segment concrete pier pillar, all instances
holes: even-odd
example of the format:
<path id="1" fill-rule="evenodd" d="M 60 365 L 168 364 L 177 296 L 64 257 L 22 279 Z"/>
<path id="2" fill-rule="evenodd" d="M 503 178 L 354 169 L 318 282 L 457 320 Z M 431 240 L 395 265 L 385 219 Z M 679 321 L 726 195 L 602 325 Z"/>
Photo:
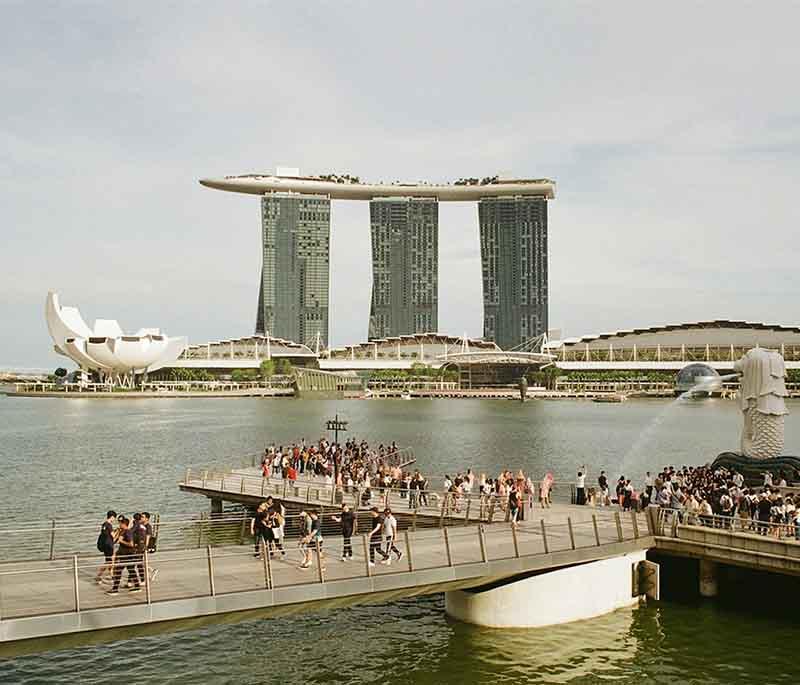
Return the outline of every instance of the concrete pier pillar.
<path id="1" fill-rule="evenodd" d="M 547 626 L 595 617 L 638 603 L 639 597 L 632 594 L 632 573 L 646 557 L 646 551 L 639 551 L 612 558 L 577 565 L 526 578 L 484 591 L 451 591 L 445 593 L 445 611 L 451 617 L 468 623 L 495 628 L 523 628 Z"/>
<path id="2" fill-rule="evenodd" d="M 216 498 L 211 498 L 211 514 L 221 514 L 223 510 L 223 503 L 222 499 Z"/>
<path id="3" fill-rule="evenodd" d="M 712 561 L 701 559 L 699 563 L 699 592 L 702 597 L 712 598 L 718 596 L 718 564 Z"/>

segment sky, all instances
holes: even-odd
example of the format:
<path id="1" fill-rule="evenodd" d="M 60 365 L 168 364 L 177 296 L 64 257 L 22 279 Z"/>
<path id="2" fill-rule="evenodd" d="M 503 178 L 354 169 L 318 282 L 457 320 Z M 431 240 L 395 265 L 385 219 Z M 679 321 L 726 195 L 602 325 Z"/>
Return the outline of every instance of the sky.
<path id="1" fill-rule="evenodd" d="M 557 180 L 557 198 L 550 203 L 550 326 L 572 336 L 640 326 L 719 318 L 800 325 L 797 296 L 800 291 L 800 202 L 800 50 L 797 46 L 800 2 L 407 2 L 48 2 L 0 2 L 0 368 L 52 368 L 64 361 L 53 352 L 42 313 L 47 290 L 58 290 L 63 304 L 78 305 L 86 319 L 117 318 L 125 330 L 156 326 L 199 343 L 253 333 L 260 266 L 259 199 L 203 188 L 198 178 L 298 167 L 305 173 L 347 172 L 369 180 L 445 180 L 502 173 Z M 331 343 L 338 346 L 366 340 L 371 286 L 368 203 L 335 201 L 331 221 Z M 482 336 L 482 306 L 477 207 L 469 203 L 440 204 L 439 331 Z"/>

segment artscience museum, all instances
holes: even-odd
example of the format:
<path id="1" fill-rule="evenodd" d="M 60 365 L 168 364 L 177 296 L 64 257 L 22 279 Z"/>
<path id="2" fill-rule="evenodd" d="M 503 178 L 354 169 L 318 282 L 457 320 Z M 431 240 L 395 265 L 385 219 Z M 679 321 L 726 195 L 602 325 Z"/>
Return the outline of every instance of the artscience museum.
<path id="1" fill-rule="evenodd" d="M 133 385 L 134 375 L 157 370 L 177 359 L 189 345 L 186 337 L 169 337 L 157 328 L 143 328 L 132 334 L 125 334 L 116 320 L 97 319 L 91 329 L 86 323 L 77 307 L 60 305 L 58 294 L 52 291 L 47 294 L 45 309 L 46 322 L 56 352 L 74 361 L 82 371 L 94 374 L 103 382 L 127 386 Z"/>

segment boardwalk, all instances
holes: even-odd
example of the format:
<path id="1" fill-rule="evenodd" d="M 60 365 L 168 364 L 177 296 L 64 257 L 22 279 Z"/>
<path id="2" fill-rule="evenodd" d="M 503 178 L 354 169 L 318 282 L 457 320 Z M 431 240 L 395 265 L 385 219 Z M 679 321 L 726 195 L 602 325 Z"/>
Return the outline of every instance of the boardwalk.
<path id="1" fill-rule="evenodd" d="M 254 557 L 250 546 L 180 550 L 149 555 L 148 566 L 159 571 L 155 581 L 138 594 L 123 590 L 118 596 L 109 596 L 93 580 L 98 557 L 78 556 L 53 561 L 11 562 L 0 567 L 0 654 L 8 650 L 3 642 L 188 618 L 211 620 L 214 614 L 252 610 L 302 609 L 333 601 L 375 601 L 481 585 L 538 570 L 610 557 L 652 546 L 653 540 L 632 519 L 603 515 L 583 520 L 527 524 L 514 531 L 508 524 L 478 525 L 400 533 L 399 545 L 405 554 L 401 561 L 386 565 L 367 566 L 365 538 L 354 538 L 354 561 L 340 562 L 341 539 L 327 537 L 323 546 L 326 558 L 321 568 L 316 562 L 310 569 L 300 569 L 297 542 L 287 541 L 287 557 L 270 561 Z"/>
<path id="2" fill-rule="evenodd" d="M 0 564 L 0 656 L 51 648 L 55 643 L 63 645 L 103 639 L 103 635 L 127 637 L 166 629 L 334 607 L 512 582 L 536 573 L 653 549 L 663 553 L 800 576 L 800 542 L 748 531 L 680 524 L 675 514 L 652 508 L 645 515 L 623 514 L 618 511 L 562 505 L 544 512 L 544 517 L 524 522 L 516 530 L 506 523 L 476 523 L 468 519 L 460 525 L 401 531 L 398 542 L 404 558 L 387 565 L 368 566 L 366 538 L 355 536 L 353 561 L 340 562 L 341 538 L 326 534 L 321 565 L 316 560 L 310 569 L 299 569 L 300 555 L 296 539 L 285 541 L 287 556 L 271 559 L 254 555 L 251 545 L 203 546 L 148 554 L 145 564 L 158 575 L 137 594 L 125 589 L 113 597 L 93 581 L 99 559 L 95 554 L 36 561 L 10 561 Z"/>
<path id="3" fill-rule="evenodd" d="M 462 495 L 457 500 L 440 491 L 432 490 L 412 498 L 409 491 L 371 487 L 371 498 L 365 503 L 363 489 L 353 487 L 348 491 L 338 490 L 335 494 L 333 487 L 322 479 L 288 481 L 283 479 L 264 478 L 252 467 L 224 471 L 188 469 L 179 487 L 182 491 L 204 495 L 215 502 L 216 511 L 221 511 L 221 502 L 226 501 L 253 506 L 271 495 L 289 504 L 308 505 L 318 507 L 338 506 L 344 501 L 355 509 L 365 511 L 372 506 L 392 508 L 396 515 L 418 519 L 422 525 L 442 524 L 444 518 L 448 521 L 482 521 L 491 523 L 505 518 L 505 500 L 477 495 Z M 552 494 L 562 500 L 569 501 L 569 490 L 563 486 Z M 533 513 L 538 516 L 541 510 L 535 502 Z"/>

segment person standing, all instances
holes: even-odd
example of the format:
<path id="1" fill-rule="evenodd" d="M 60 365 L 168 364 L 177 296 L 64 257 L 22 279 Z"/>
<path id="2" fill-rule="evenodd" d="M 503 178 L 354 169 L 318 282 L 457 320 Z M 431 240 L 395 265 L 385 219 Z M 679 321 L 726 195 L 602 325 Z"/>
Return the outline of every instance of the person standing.
<path id="1" fill-rule="evenodd" d="M 115 511 L 109 510 L 99 532 L 97 543 L 97 548 L 104 556 L 104 562 L 98 569 L 95 579 L 96 583 L 100 584 L 106 572 L 112 573 L 113 569 L 113 560 L 115 540 L 113 525 L 117 515 Z"/>
<path id="2" fill-rule="evenodd" d="M 277 501 L 272 504 L 268 510 L 268 526 L 270 527 L 272 540 L 275 550 L 280 552 L 283 558 L 287 555 L 282 543 L 284 536 L 285 514 L 285 510 L 281 502 Z"/>
<path id="3" fill-rule="evenodd" d="M 652 500 L 653 489 L 654 485 L 654 480 L 649 471 L 647 471 L 644 481 L 644 488 L 648 501 Z"/>
<path id="4" fill-rule="evenodd" d="M 586 466 L 584 465 L 577 471 L 576 486 L 576 505 L 584 505 L 586 502 L 585 488 L 586 470 Z"/>
<path id="5" fill-rule="evenodd" d="M 378 552 L 386 560 L 389 556 L 381 549 L 381 534 L 383 526 L 383 521 L 377 507 L 370 508 L 370 524 L 371 528 L 368 535 L 369 539 L 369 566 L 375 566 L 375 553 Z"/>
<path id="6" fill-rule="evenodd" d="M 391 509 L 387 507 L 384 511 L 382 523 L 382 532 L 385 544 L 384 559 L 382 563 L 389 565 L 391 562 L 391 552 L 396 553 L 398 562 L 402 557 L 402 553 L 395 545 L 395 541 L 397 534 L 397 522 L 391 511 Z"/>
<path id="7" fill-rule="evenodd" d="M 304 559 L 300 566 L 301 569 L 308 569 L 313 565 L 312 558 L 313 550 L 320 549 L 320 564 L 322 564 L 322 557 L 321 548 L 323 541 L 321 529 L 321 522 L 317 511 L 313 510 L 308 513 L 309 521 L 307 522 L 308 532 L 306 536 L 302 539 L 304 554 Z"/>
<path id="8" fill-rule="evenodd" d="M 409 495 L 408 508 L 412 510 L 416 508 L 418 503 L 419 481 L 419 472 L 417 471 L 411 479 L 409 485 Z"/>
<path id="9" fill-rule="evenodd" d="M 257 558 L 261 556 L 261 547 L 262 541 L 269 552 L 269 541 L 267 531 L 268 525 L 268 516 L 267 503 L 262 501 L 259 505 L 251 521 L 251 533 L 254 537 L 254 554 L 253 556 Z"/>
<path id="10" fill-rule="evenodd" d="M 519 504 L 520 506 L 519 494 L 516 485 L 512 485 L 508 497 L 508 518 L 512 527 L 516 527 L 519 514 Z"/>
<path id="11" fill-rule="evenodd" d="M 548 472 L 543 478 L 540 483 L 540 503 L 543 508 L 549 508 L 551 505 L 550 493 L 552 488 L 553 480 L 552 474 Z"/>
<path id="12" fill-rule="evenodd" d="M 608 479 L 605 473 L 605 471 L 601 471 L 598 480 L 598 485 L 600 493 L 600 506 L 610 506 L 611 503 L 609 494 L 609 490 Z"/>
<path id="13" fill-rule="evenodd" d="M 357 521 L 355 514 L 346 503 L 342 503 L 341 512 L 339 516 L 332 516 L 333 520 L 341 524 L 341 529 L 343 541 L 341 562 L 352 560 L 353 555 L 352 542 L 351 540 L 356 531 Z"/>
<path id="14" fill-rule="evenodd" d="M 142 512 L 142 523 L 144 524 L 146 533 L 146 549 L 149 554 L 155 553 L 157 549 L 157 541 L 152 524 L 150 523 L 151 515 L 149 512 Z M 154 582 L 160 570 L 150 567 L 150 582 Z"/>

